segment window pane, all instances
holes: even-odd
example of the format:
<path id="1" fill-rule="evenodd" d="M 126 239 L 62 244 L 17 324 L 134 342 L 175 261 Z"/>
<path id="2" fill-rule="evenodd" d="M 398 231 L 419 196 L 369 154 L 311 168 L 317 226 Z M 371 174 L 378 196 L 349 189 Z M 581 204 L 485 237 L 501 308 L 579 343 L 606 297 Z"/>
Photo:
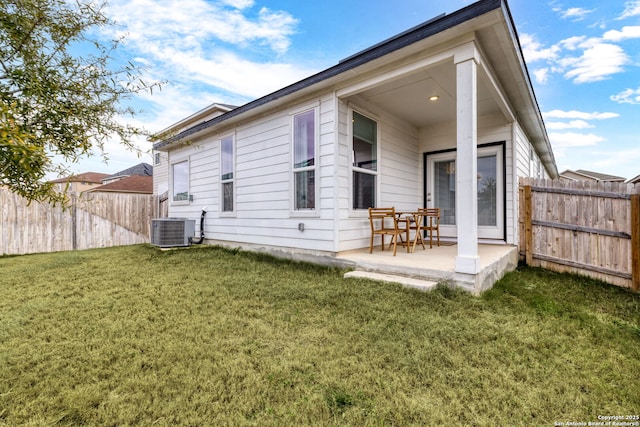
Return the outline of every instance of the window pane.
<path id="1" fill-rule="evenodd" d="M 223 195 L 223 207 L 222 212 L 233 212 L 233 182 L 222 183 Z"/>
<path id="2" fill-rule="evenodd" d="M 353 111 L 353 166 L 374 171 L 377 170 L 377 123 L 370 119 Z"/>
<path id="3" fill-rule="evenodd" d="M 221 176 L 222 180 L 226 180 L 233 179 L 233 137 L 228 137 L 221 140 Z"/>
<path id="4" fill-rule="evenodd" d="M 310 170 L 308 171 L 298 172 L 294 174 L 295 178 L 295 210 L 306 209 L 315 209 L 315 171 Z"/>
<path id="5" fill-rule="evenodd" d="M 315 122 L 315 111 L 312 110 L 295 116 L 294 119 L 294 168 L 299 168 L 311 166 L 315 165 Z"/>
<path id="6" fill-rule="evenodd" d="M 172 173 L 173 179 L 173 201 L 183 201 L 188 200 L 188 193 L 189 189 L 188 184 L 188 162 L 184 161 L 173 165 L 173 169 Z"/>
<path id="7" fill-rule="evenodd" d="M 438 161 L 434 162 L 434 206 L 441 208 L 441 219 L 440 223 L 446 225 L 455 225 L 455 187 L 456 183 L 455 172 L 455 160 L 447 160 L 445 161 Z"/>
<path id="8" fill-rule="evenodd" d="M 479 157 L 477 164 L 478 182 L 477 186 L 478 198 L 478 225 L 485 226 L 497 226 L 497 158 L 495 154 L 490 156 Z"/>
<path id="9" fill-rule="evenodd" d="M 367 209 L 370 207 L 375 207 L 375 190 L 376 176 L 371 174 L 361 172 L 353 171 L 353 209 Z"/>

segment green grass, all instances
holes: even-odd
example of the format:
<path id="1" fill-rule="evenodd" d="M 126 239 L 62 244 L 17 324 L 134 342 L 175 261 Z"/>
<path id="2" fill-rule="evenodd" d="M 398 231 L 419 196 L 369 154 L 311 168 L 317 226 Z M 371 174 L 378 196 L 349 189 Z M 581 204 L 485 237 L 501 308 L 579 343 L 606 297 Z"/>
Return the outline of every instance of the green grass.
<path id="1" fill-rule="evenodd" d="M 443 287 L 426 294 L 391 285 L 356 279 L 342 279 L 342 271 L 205 246 L 164 252 L 148 245 L 106 249 L 0 258 L 0 425 L 160 425 L 270 426 L 297 425 L 551 425 L 555 422 L 596 422 L 598 415 L 623 415 L 640 413 L 640 295 L 580 277 L 524 268 L 509 274 L 481 298 Z"/>

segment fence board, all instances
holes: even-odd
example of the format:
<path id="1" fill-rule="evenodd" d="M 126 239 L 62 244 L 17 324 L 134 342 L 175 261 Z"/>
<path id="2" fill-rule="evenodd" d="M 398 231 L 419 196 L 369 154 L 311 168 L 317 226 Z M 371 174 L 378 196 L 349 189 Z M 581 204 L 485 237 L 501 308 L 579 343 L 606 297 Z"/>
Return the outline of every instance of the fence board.
<path id="1" fill-rule="evenodd" d="M 640 194 L 633 194 L 631 198 L 631 232 L 632 238 L 631 242 L 632 276 L 632 289 L 637 292 L 640 291 Z"/>
<path id="2" fill-rule="evenodd" d="M 27 200 L 1 187 L 0 190 L 0 254 L 21 254 L 70 250 L 135 244 L 148 242 L 150 234 L 150 219 L 158 216 L 158 202 L 156 196 L 150 195 L 111 193 L 86 193 L 79 197 L 73 196 L 71 205 L 66 209 L 46 203 L 33 202 L 29 204 Z"/>
<path id="3" fill-rule="evenodd" d="M 571 182 L 522 178 L 520 182 L 520 197 L 524 198 L 520 211 L 520 228 L 526 235 L 520 238 L 520 252 L 528 264 L 554 270 L 575 272 L 593 277 L 620 286 L 640 290 L 640 227 L 639 223 L 640 207 L 632 209 L 632 200 L 637 199 L 640 187 L 622 183 L 603 183 L 579 181 Z"/>

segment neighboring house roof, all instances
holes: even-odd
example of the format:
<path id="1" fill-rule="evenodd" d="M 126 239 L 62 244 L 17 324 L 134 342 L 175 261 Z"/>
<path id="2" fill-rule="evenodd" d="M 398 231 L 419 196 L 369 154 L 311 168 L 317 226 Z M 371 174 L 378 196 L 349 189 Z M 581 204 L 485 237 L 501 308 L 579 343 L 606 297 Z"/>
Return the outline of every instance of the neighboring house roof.
<path id="1" fill-rule="evenodd" d="M 106 174 L 93 172 L 88 172 L 52 180 L 48 182 L 55 183 L 80 182 L 86 182 L 90 183 L 99 184 L 103 182 L 101 181 L 110 175 Z"/>
<path id="2" fill-rule="evenodd" d="M 136 165 L 116 173 L 112 175 L 110 175 L 103 179 L 103 181 L 108 181 L 123 177 L 135 175 L 146 176 L 153 176 L 153 168 L 151 164 L 145 163 L 140 163 Z"/>
<path id="3" fill-rule="evenodd" d="M 86 192 L 109 192 L 132 193 L 153 194 L 153 176 L 132 175 L 94 188 Z"/>
<path id="4" fill-rule="evenodd" d="M 514 115 L 518 120 L 552 178 L 557 177 L 558 173 L 551 146 L 537 102 L 513 21 L 506 0 L 481 0 L 448 15 L 442 15 L 386 40 L 345 59 L 332 67 L 270 94 L 200 123 L 185 127 L 186 119 L 171 126 L 155 137 L 162 140 L 154 144 L 154 150 L 168 151 L 173 144 L 182 142 L 223 122 L 227 125 L 255 116 L 269 109 L 275 108 L 318 90 L 329 88 L 348 78 L 352 78 L 362 72 L 381 67 L 403 55 L 412 55 L 421 49 L 443 43 L 463 34 L 473 33 L 481 45 L 505 94 L 510 97 L 506 104 L 512 105 Z M 204 116 L 208 109 L 204 109 L 199 116 Z"/>
<path id="5" fill-rule="evenodd" d="M 601 173 L 579 169 L 574 171 L 572 170 L 566 170 L 561 173 L 561 177 L 573 180 L 585 180 L 603 182 L 624 182 L 626 178 Z"/>
<path id="6" fill-rule="evenodd" d="M 633 178 L 630 178 L 630 179 L 625 182 L 627 183 L 636 184 L 640 183 L 640 175 L 638 175 Z"/>
<path id="7" fill-rule="evenodd" d="M 595 178 L 600 181 L 618 181 L 622 182 L 626 179 L 625 178 L 617 176 L 606 174 L 590 171 L 580 169 L 575 171 L 580 174 L 581 174 Z"/>
<path id="8" fill-rule="evenodd" d="M 237 108 L 238 106 L 220 103 L 214 103 L 172 125 L 168 128 L 157 133 L 158 138 L 168 138 L 192 126 L 203 123 Z"/>

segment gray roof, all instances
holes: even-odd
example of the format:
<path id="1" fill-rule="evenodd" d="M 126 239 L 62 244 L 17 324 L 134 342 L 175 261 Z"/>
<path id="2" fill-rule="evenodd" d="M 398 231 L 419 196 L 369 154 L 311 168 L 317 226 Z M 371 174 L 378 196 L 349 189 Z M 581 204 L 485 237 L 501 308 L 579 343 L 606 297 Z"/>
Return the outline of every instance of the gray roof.
<path id="1" fill-rule="evenodd" d="M 105 178 L 102 180 L 108 180 L 119 177 L 126 176 L 131 176 L 135 175 L 144 176 L 153 176 L 153 166 L 147 163 L 141 163 L 136 165 L 116 173 Z"/>
<path id="2" fill-rule="evenodd" d="M 588 175 L 586 176 L 592 177 L 600 181 L 623 181 L 626 179 L 623 177 L 617 176 L 600 173 L 586 170 L 579 169 L 574 172 L 576 172 L 583 175 Z"/>

